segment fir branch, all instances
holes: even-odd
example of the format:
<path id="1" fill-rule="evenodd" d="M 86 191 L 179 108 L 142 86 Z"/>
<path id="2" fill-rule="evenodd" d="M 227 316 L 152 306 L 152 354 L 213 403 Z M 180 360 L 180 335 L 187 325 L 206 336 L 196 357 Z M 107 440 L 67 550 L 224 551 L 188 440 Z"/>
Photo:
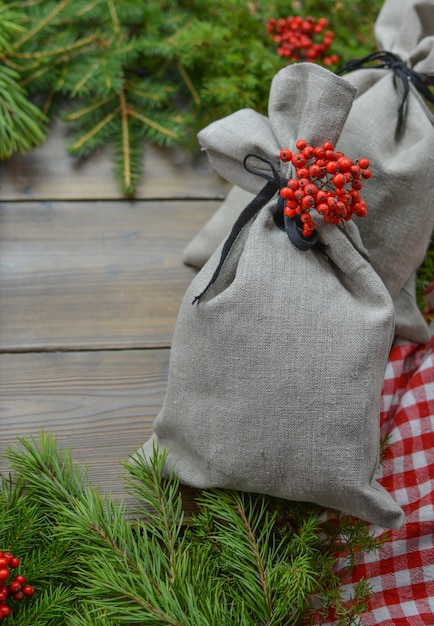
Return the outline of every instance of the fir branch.
<path id="1" fill-rule="evenodd" d="M 116 95 L 112 95 L 103 100 L 97 100 L 84 108 L 77 111 L 66 114 L 63 118 L 67 121 L 75 121 L 88 114 L 94 112 L 94 111 L 103 107 L 109 102 L 116 98 Z"/>
<path id="2" fill-rule="evenodd" d="M 130 158 L 131 154 L 130 147 L 128 112 L 127 104 L 124 90 L 120 94 L 121 119 L 122 127 L 122 144 L 123 166 L 123 189 L 125 189 L 126 193 L 131 193 L 132 189 L 132 182 Z"/>
<path id="3" fill-rule="evenodd" d="M 141 121 L 142 123 L 147 125 L 166 136 L 176 140 L 178 137 L 177 133 L 169 129 L 164 127 L 160 124 L 149 118 L 139 113 L 134 109 L 130 107 L 128 113 L 133 117 Z"/>
<path id="4" fill-rule="evenodd" d="M 77 153 L 81 151 L 84 145 L 88 142 L 93 138 L 112 121 L 121 110 L 121 106 L 119 105 L 110 112 L 89 131 L 73 144 L 70 149 L 72 153 L 76 152 Z"/>
<path id="5" fill-rule="evenodd" d="M 71 44 L 55 49 L 51 49 L 39 51 L 23 53 L 17 52 L 19 51 L 14 51 L 12 57 L 18 59 L 42 59 L 45 57 L 50 57 L 54 56 L 63 55 L 70 52 L 86 46 L 87 47 L 89 43 L 94 43 L 98 38 L 93 34 L 79 40 L 78 40 Z"/>
<path id="6" fill-rule="evenodd" d="M 15 49 L 17 49 L 39 32 L 43 29 L 73 0 L 62 0 L 56 5 L 55 5 L 51 12 L 46 15 L 43 19 L 30 30 L 23 35 L 18 41 L 15 41 L 14 45 Z"/>
<path id="7" fill-rule="evenodd" d="M 188 89 L 189 90 L 196 105 L 200 105 L 201 99 L 190 78 L 182 63 L 178 61 L 176 65 Z"/>
<path id="8" fill-rule="evenodd" d="M 46 138 L 42 124 L 46 121 L 40 110 L 28 100 L 25 92 L 17 82 L 18 74 L 4 66 L 0 68 L 0 159 L 10 158 L 14 152 L 24 152 L 41 144 Z"/>
<path id="9" fill-rule="evenodd" d="M 360 527 L 344 517 L 337 518 L 336 545 L 320 536 L 325 531 L 318 517 L 319 507 L 237 492 L 216 490 L 202 492 L 198 500 L 199 510 L 188 525 L 183 524 L 182 501 L 175 476 L 165 477 L 166 454 L 157 451 L 146 461 L 138 454 L 125 466 L 128 470 L 127 485 L 137 498 L 141 518 L 129 522 L 124 504 L 102 495 L 88 481 L 86 471 L 73 464 L 70 451 L 57 449 L 55 438 L 42 434 L 40 441 L 21 439 L 19 447 L 8 449 L 6 455 L 14 474 L 3 478 L 0 494 L 0 533 L 15 553 L 19 547 L 23 567 L 37 587 L 37 594 L 11 618 L 11 624 L 47 626 L 92 626 L 98 620 L 104 626 L 141 624 L 183 626 L 208 626 L 227 623 L 243 626 L 286 626 L 308 620 L 310 614 L 324 620 L 332 606 L 342 625 L 355 624 L 369 594 L 368 584 L 362 582 L 356 586 L 353 598 L 343 600 L 341 593 L 341 580 L 333 570 L 343 536 L 355 554 L 365 539 L 366 525 Z M 322 603 L 322 610 L 313 612 L 310 600 L 315 596 Z"/>

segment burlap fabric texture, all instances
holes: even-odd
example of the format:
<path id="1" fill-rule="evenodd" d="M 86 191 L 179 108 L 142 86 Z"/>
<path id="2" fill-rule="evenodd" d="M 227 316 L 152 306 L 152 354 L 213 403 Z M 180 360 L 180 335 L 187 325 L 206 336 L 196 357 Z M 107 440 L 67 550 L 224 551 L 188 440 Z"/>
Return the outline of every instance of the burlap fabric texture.
<path id="1" fill-rule="evenodd" d="M 386 363 L 394 331 L 393 305 L 386 287 L 368 262 L 355 224 L 347 223 L 341 228 L 316 218 L 320 240 L 326 247 L 326 254 L 318 250 L 301 251 L 291 243 L 285 231 L 276 226 L 273 215 L 277 201 L 274 197 L 238 234 L 215 282 L 206 290 L 221 257 L 221 245 L 192 282 L 182 303 L 172 344 L 168 386 L 164 404 L 154 423 L 154 435 L 143 448 L 143 454 L 150 457 L 155 446 L 168 450 L 167 471 L 173 469 L 183 483 L 199 488 L 220 487 L 267 494 L 293 500 L 310 501 L 351 514 L 386 527 L 397 528 L 403 523 L 403 512 L 374 478 L 379 456 L 379 403 Z M 246 108 L 207 127 L 198 137 L 219 173 L 256 193 L 265 185 L 263 179 L 245 170 L 242 162 L 249 152 L 271 161 L 283 177 L 290 178 L 292 165 L 279 162 L 279 151 L 302 137 L 314 145 L 336 141 L 352 106 L 355 90 L 348 82 L 313 64 L 300 64 L 283 69 L 273 80 L 270 95 L 270 114 L 268 118 Z M 197 295 L 204 293 L 198 303 L 191 304 Z"/>
<path id="2" fill-rule="evenodd" d="M 373 67 L 381 63 L 380 59 L 344 75 L 357 89 L 357 95 L 336 147 L 351 158 L 363 155 L 370 159 L 374 177 L 364 186 L 363 195 L 368 207 L 368 217 L 356 221 L 373 266 L 385 283 L 394 301 L 396 318 L 396 332 L 398 336 L 423 343 L 429 340 L 430 332 L 417 306 L 415 294 L 415 271 L 424 259 L 434 225 L 434 196 L 432 192 L 432 183 L 434 172 L 434 118 L 412 81 L 408 83 L 409 92 L 404 104 L 401 123 L 399 123 L 399 110 L 403 102 L 405 84 L 391 66 L 379 69 Z M 407 68 L 423 74 L 434 74 L 434 8 L 431 0 L 386 0 L 374 26 L 378 49 L 399 57 Z M 200 268 L 226 235 L 249 197 L 243 189 L 233 189 L 211 220 L 185 249 L 183 258 L 186 263 Z M 390 56 L 389 63 L 395 63 L 395 59 Z"/>

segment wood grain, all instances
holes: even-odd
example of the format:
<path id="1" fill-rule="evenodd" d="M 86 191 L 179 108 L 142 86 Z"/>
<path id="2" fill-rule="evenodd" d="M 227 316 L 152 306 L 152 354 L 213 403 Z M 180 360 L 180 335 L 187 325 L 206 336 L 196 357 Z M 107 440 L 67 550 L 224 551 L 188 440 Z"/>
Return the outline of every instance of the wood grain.
<path id="1" fill-rule="evenodd" d="M 68 134 L 67 125 L 56 120 L 53 125 L 47 141 L 38 148 L 24 155 L 17 155 L 6 161 L 0 163 L 0 196 L 2 200 L 99 199 L 121 199 L 123 195 L 114 177 L 112 157 L 109 147 L 98 151 L 87 159 L 77 159 L 67 154 Z M 223 199 L 230 187 L 229 184 L 217 175 L 209 163 L 205 154 L 197 151 L 193 154 L 188 153 L 178 147 L 161 148 L 147 143 L 144 153 L 143 175 L 135 194 L 135 199 L 172 198 L 190 198 Z"/>
<path id="2" fill-rule="evenodd" d="M 19 445 L 16 437 L 38 437 L 42 430 L 57 436 L 59 444 L 71 447 L 74 460 L 88 467 L 91 482 L 125 501 L 131 509 L 133 498 L 125 492 L 123 461 L 151 436 L 153 420 L 161 407 L 165 392 L 172 335 L 182 297 L 196 272 L 182 264 L 182 250 L 212 215 L 230 187 L 213 172 L 204 155 L 194 158 L 178 149 L 169 150 L 146 146 L 143 178 L 134 201 L 124 199 L 113 177 L 110 153 L 105 149 L 83 162 L 66 155 L 66 128 L 57 122 L 47 143 L 29 154 L 0 163 L 0 472 L 8 468 L 2 453 L 8 445 Z M 183 487 L 184 509 L 187 515 L 195 508 L 193 491 Z"/>
<path id="3" fill-rule="evenodd" d="M 183 248 L 215 211 L 219 203 L 198 201 L 178 202 L 124 201 L 64 202 L 9 202 L 0 205 L 1 244 L 0 249 L 0 351 L 135 348 L 169 346 L 178 310 L 186 288 L 195 274 L 194 270 L 183 265 L 180 258 Z"/>
<path id="4" fill-rule="evenodd" d="M 111 492 L 117 499 L 122 499 L 131 506 L 134 500 L 125 491 L 123 462 L 151 436 L 153 421 L 161 406 L 167 382 L 169 350 L 122 350 L 118 351 L 6 354 L 0 355 L 0 401 L 2 416 L 0 423 L 0 455 L 2 455 L 6 447 L 19 445 L 16 437 L 39 437 L 42 430 L 56 436 L 61 447 L 71 447 L 74 461 L 88 467 L 90 480 L 95 485 L 100 485 L 103 493 Z M 194 508 L 193 499 L 186 488 L 185 510 Z M 5 458 L 0 456 L 0 471 L 8 469 Z"/>

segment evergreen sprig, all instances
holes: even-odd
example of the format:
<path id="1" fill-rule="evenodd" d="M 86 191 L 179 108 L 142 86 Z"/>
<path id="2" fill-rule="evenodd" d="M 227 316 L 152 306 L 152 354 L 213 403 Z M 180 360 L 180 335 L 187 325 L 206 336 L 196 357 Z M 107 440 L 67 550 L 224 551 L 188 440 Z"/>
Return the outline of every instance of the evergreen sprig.
<path id="1" fill-rule="evenodd" d="M 348 558 L 348 566 L 353 567 L 358 550 L 376 550 L 382 543 L 370 535 L 367 524 L 336 514 L 332 523 L 323 521 L 321 507 L 304 503 L 292 503 L 264 496 L 233 491 L 207 490 L 198 493 L 196 514 L 185 521 L 177 477 L 164 475 L 165 454 L 156 451 L 148 464 L 139 454 L 125 464 L 127 487 L 137 500 L 137 513 L 131 519 L 124 505 L 99 492 L 89 483 L 85 469 L 73 464 L 70 450 L 59 449 L 53 436 L 42 434 L 39 441 L 23 438 L 5 453 L 12 475 L 3 478 L 0 496 L 0 524 L 1 548 L 10 550 L 21 559 L 21 569 L 36 590 L 35 596 L 15 605 L 8 625 L 95 626 L 145 625 L 214 626 L 237 624 L 244 626 L 285 626 L 305 623 L 320 624 L 332 608 L 341 625 L 356 624 L 369 596 L 369 586 L 365 580 L 358 584 L 351 600 L 343 600 L 341 587 L 342 581 L 335 568 L 339 558 Z"/>
<path id="2" fill-rule="evenodd" d="M 243 0 L 223 0 L 217 5 L 211 0 L 122 0 L 59 0 L 0 0 L 0 158 L 4 159 L 19 151 L 28 150 L 44 141 L 50 119 L 61 111 L 71 130 L 70 153 L 79 157 L 89 155 L 102 145 L 112 144 L 116 175 L 125 194 L 133 195 L 141 173 L 145 140 L 163 145 L 178 142 L 187 147 L 197 146 L 196 132 L 208 123 L 243 107 L 251 107 L 266 114 L 270 80 L 283 64 L 266 29 L 267 18 L 299 14 L 328 16 L 335 34 L 336 51 L 343 60 L 373 51 L 373 24 L 382 0 L 367 4 L 359 0 L 348 4 L 325 0 L 247 2 Z"/>

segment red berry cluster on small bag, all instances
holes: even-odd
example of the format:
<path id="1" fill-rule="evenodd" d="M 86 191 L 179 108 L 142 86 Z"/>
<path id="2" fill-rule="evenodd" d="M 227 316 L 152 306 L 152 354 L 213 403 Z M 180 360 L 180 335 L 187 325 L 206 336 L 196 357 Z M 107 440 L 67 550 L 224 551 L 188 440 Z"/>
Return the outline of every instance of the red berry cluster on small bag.
<path id="1" fill-rule="evenodd" d="M 354 161 L 347 157 L 341 152 L 335 150 L 332 143 L 326 141 L 322 146 L 316 147 L 308 145 L 304 139 L 298 139 L 295 146 L 299 152 L 292 153 L 289 149 L 282 149 L 279 154 L 281 162 L 291 162 L 295 169 L 295 177 L 288 180 L 287 185 L 280 189 L 280 196 L 285 199 L 284 215 L 294 219 L 298 214 L 303 225 L 303 236 L 311 236 L 315 229 L 315 225 L 311 215 L 311 210 L 315 209 L 323 217 L 325 221 L 337 224 L 344 220 L 349 220 L 354 216 L 363 217 L 367 214 L 366 203 L 361 199 L 362 180 L 370 178 L 372 174 L 369 168 L 369 159 L 363 158 Z"/>
<path id="2" fill-rule="evenodd" d="M 272 18 L 269 19 L 266 27 L 272 38 L 279 46 L 277 52 L 280 56 L 297 61 L 307 61 L 314 62 L 321 58 L 324 65 L 331 65 L 339 60 L 337 55 L 324 56 L 330 47 L 335 36 L 331 30 L 326 30 L 323 35 L 323 31 L 328 27 L 328 20 L 322 17 L 315 21 L 314 17 L 289 16 L 291 17 L 278 19 Z"/>
<path id="3" fill-rule="evenodd" d="M 6 602 L 9 597 L 19 601 L 27 597 L 34 595 L 35 591 L 33 587 L 25 584 L 27 579 L 22 575 L 17 575 L 14 580 L 7 583 L 11 575 L 11 570 L 17 569 L 20 564 L 20 560 L 9 552 L 4 552 L 0 551 L 0 620 L 10 615 L 11 609 Z"/>

